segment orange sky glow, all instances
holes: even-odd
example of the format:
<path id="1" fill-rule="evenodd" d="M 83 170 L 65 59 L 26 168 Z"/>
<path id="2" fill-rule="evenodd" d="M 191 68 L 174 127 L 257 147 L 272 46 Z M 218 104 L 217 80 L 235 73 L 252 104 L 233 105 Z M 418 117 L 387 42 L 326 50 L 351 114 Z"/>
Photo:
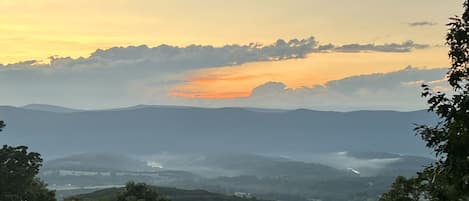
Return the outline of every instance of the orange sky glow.
<path id="1" fill-rule="evenodd" d="M 283 82 L 289 88 L 299 88 L 305 86 L 321 85 L 326 83 L 327 81 L 340 79 L 353 75 L 390 72 L 403 69 L 408 66 L 412 66 L 422 68 L 439 68 L 449 66 L 449 60 L 446 54 L 447 48 L 437 48 L 430 50 L 421 50 L 411 53 L 335 53 L 311 54 L 305 59 L 300 59 L 281 61 L 248 63 L 240 66 L 234 66 L 214 68 L 195 71 L 189 73 L 186 77 L 186 82 L 171 89 L 167 94 L 174 96 L 188 98 L 236 98 L 249 96 L 253 88 L 270 81 Z"/>

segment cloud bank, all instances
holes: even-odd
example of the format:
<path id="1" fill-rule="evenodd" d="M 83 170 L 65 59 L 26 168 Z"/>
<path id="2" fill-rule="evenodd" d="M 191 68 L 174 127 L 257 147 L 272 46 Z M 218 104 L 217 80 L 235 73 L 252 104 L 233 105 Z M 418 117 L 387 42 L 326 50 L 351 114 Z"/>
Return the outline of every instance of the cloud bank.
<path id="1" fill-rule="evenodd" d="M 437 90 L 446 91 L 450 89 L 444 77 L 447 70 L 446 68 L 430 69 L 422 69 L 411 67 L 407 67 L 401 70 L 395 72 L 353 76 L 338 80 L 328 82 L 324 85 L 319 85 L 294 89 L 286 88 L 285 84 L 278 82 L 269 82 L 255 88 L 252 92 L 251 96 L 247 98 L 247 102 L 265 105 L 276 108 L 282 106 L 291 108 L 298 107 L 314 109 L 341 110 L 368 109 L 381 109 L 412 110 L 422 108 L 426 108 L 426 101 L 420 97 L 421 90 L 420 86 L 423 82 L 428 83 Z"/>
<path id="2" fill-rule="evenodd" d="M 206 100 L 198 99 L 184 100 L 189 104 L 220 107 L 225 105 L 241 107 L 263 107 L 272 108 L 295 109 L 301 108 L 319 110 L 347 111 L 358 110 L 390 110 L 409 111 L 427 108 L 426 101 L 420 95 L 422 90 L 420 86 L 424 82 L 429 84 L 436 90 L 447 92 L 450 89 L 444 76 L 448 68 L 427 69 L 412 67 L 409 66 L 401 70 L 388 73 L 381 73 L 353 76 L 338 80 L 330 81 L 323 85 L 307 86 L 295 89 L 289 88 L 283 83 L 273 81 L 265 83 L 253 89 L 249 97 L 223 100 Z"/>
<path id="3" fill-rule="evenodd" d="M 103 50 L 99 49 L 94 52 L 87 58 L 79 58 L 75 59 L 68 57 L 50 57 L 50 64 L 39 64 L 39 61 L 34 60 L 21 62 L 7 65 L 0 65 L 0 67 L 13 68 L 46 67 L 60 68 L 89 67 L 121 67 L 125 65 L 129 68 L 151 68 L 161 70 L 178 70 L 202 68 L 244 64 L 242 63 L 261 61 L 272 61 L 305 58 L 307 54 L 317 51 L 317 42 L 314 37 L 303 39 L 294 39 L 287 41 L 280 39 L 274 43 L 269 45 L 262 45 L 254 43 L 246 45 L 227 45 L 220 47 L 196 45 L 191 45 L 183 47 L 164 45 L 153 47 L 149 47 L 145 45 L 124 47 L 115 47 Z"/>
<path id="4" fill-rule="evenodd" d="M 252 43 L 247 45 L 228 45 L 220 47 L 195 45 L 184 47 L 161 45 L 156 47 L 140 46 L 118 47 L 93 52 L 89 57 L 74 58 L 66 57 L 50 57 L 50 63 L 44 64 L 39 61 L 33 60 L 4 65 L 0 65 L 0 88 L 3 97 L 0 104 L 16 105 L 34 103 L 44 103 L 91 108 L 113 107 L 143 103 L 166 104 L 170 102 L 171 97 L 166 97 L 168 88 L 183 81 L 182 74 L 190 70 L 243 64 L 247 62 L 266 61 L 273 61 L 304 58 L 308 54 L 316 51 L 317 41 L 311 37 L 305 39 L 279 40 L 269 45 L 261 45 Z"/>
<path id="5" fill-rule="evenodd" d="M 404 108 L 415 106 L 418 93 L 412 84 L 406 83 L 422 80 L 437 80 L 436 74 L 431 79 L 423 78 L 434 71 L 412 68 L 391 74 L 352 77 L 344 80 L 332 81 L 323 86 L 314 86 L 288 90 L 283 83 L 270 82 L 254 89 L 249 97 L 240 99 L 236 98 L 221 101 L 209 99 L 185 99 L 167 95 L 169 89 L 186 81 L 185 73 L 199 69 L 227 66 L 238 66 L 247 62 L 272 61 L 306 58 L 308 54 L 334 52 L 404 52 L 430 47 L 427 45 L 415 43 L 411 41 L 379 45 L 371 44 L 353 44 L 337 46 L 332 44 L 320 45 L 314 37 L 304 39 L 280 40 L 268 45 L 262 45 L 253 43 L 246 45 L 226 45 L 221 47 L 194 45 L 183 47 L 164 45 L 154 47 L 142 46 L 117 47 L 93 52 L 89 57 L 72 58 L 68 57 L 51 57 L 49 64 L 34 60 L 26 61 L 13 64 L 0 65 L 0 90 L 2 94 L 0 105 L 23 105 L 35 103 L 43 103 L 82 108 L 108 108 L 141 104 L 182 105 L 218 107 L 230 106 L 295 108 L 328 109 L 336 105 L 338 109 L 347 108 L 357 108 L 368 105 L 397 105 Z M 388 100 L 392 93 L 406 95 L 393 104 Z M 412 74 L 404 79 L 404 74 Z M 443 73 L 438 72 L 440 80 Z"/>
<path id="6" fill-rule="evenodd" d="M 149 47 L 145 45 L 122 47 L 115 47 L 107 49 L 99 49 L 94 52 L 88 57 L 82 57 L 78 58 L 50 56 L 50 63 L 44 64 L 40 61 L 34 60 L 24 61 L 12 64 L 0 64 L 0 69 L 45 67 L 60 68 L 71 68 L 86 67 L 90 68 L 103 67 L 113 67 L 132 66 L 132 68 L 151 68 L 161 70 L 178 70 L 204 68 L 233 65 L 238 65 L 250 62 L 267 61 L 273 61 L 305 58 L 309 53 L 330 52 L 346 52 L 350 53 L 363 52 L 394 52 L 398 53 L 407 52 L 418 49 L 430 48 L 431 46 L 427 44 L 420 44 L 410 40 L 401 43 L 375 44 L 359 44 L 355 43 L 342 45 L 338 45 L 330 44 L 320 45 L 314 37 L 302 39 L 292 39 L 288 41 L 281 39 L 272 44 L 264 45 L 253 43 L 246 45 L 233 44 L 220 47 L 216 47 L 209 45 L 191 45 L 184 47 L 166 45 L 162 45 L 154 47 Z"/>

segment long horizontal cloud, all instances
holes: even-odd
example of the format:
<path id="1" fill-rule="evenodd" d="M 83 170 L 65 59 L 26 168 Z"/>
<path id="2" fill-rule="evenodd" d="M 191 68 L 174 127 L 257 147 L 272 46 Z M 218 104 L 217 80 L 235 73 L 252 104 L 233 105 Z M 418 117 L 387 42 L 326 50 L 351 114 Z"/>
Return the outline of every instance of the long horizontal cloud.
<path id="1" fill-rule="evenodd" d="M 333 51 L 342 52 L 350 52 L 348 53 L 362 52 L 410 52 L 415 49 L 425 49 L 430 47 L 430 45 L 424 44 L 419 44 L 409 40 L 399 44 L 397 43 L 391 43 L 382 45 L 370 44 L 350 44 L 344 45 L 337 47 L 332 48 Z"/>
<path id="2" fill-rule="evenodd" d="M 196 45 L 192 45 L 184 47 L 162 45 L 155 47 L 149 47 L 145 45 L 124 47 L 115 47 L 103 50 L 99 49 L 94 52 L 87 58 L 53 57 L 50 58 L 50 64 L 39 64 L 34 60 L 6 65 L 3 67 L 14 68 L 37 67 L 78 67 L 83 66 L 90 67 L 109 67 L 126 65 L 133 68 L 142 67 L 148 67 L 160 70 L 163 69 L 190 69 L 243 64 L 247 62 L 283 60 L 305 58 L 307 54 L 317 51 L 317 42 L 314 37 L 303 39 L 294 39 L 287 41 L 280 39 L 274 43 L 269 45 L 261 45 L 253 43 L 246 45 L 228 45 L 220 47 Z"/>
<path id="3" fill-rule="evenodd" d="M 360 52 L 409 52 L 416 49 L 430 48 L 430 45 L 416 43 L 410 40 L 400 43 L 393 43 L 377 45 L 375 44 L 354 44 L 336 45 L 330 44 L 320 45 L 313 36 L 305 39 L 292 39 L 288 41 L 280 39 L 274 43 L 269 45 L 260 45 L 255 43 L 251 43 L 247 45 L 227 45 L 220 47 L 196 45 L 181 47 L 166 45 L 151 47 L 144 45 L 139 46 L 115 47 L 103 50 L 99 49 L 94 52 L 88 57 L 73 58 L 69 57 L 50 57 L 50 64 L 41 64 L 40 61 L 32 60 L 6 65 L 0 63 L 0 70 L 2 67 L 13 68 L 22 68 L 49 67 L 60 68 L 87 67 L 91 68 L 98 67 L 126 67 L 130 66 L 133 68 L 148 68 L 162 70 L 174 70 L 202 68 L 243 64 L 249 62 L 266 61 L 270 61 L 305 58 L 308 54 L 316 52 L 347 52 L 351 53 Z"/>
<path id="4" fill-rule="evenodd" d="M 409 26 L 414 27 L 430 26 L 434 26 L 438 24 L 437 23 L 428 21 L 420 21 L 416 22 L 412 22 L 408 23 Z"/>

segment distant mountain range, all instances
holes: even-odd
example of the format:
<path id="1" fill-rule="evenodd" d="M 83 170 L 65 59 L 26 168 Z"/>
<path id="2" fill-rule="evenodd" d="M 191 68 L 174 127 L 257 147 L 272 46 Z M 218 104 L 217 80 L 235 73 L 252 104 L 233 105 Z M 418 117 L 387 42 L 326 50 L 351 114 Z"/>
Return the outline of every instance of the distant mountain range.
<path id="1" fill-rule="evenodd" d="M 433 123 L 437 120 L 434 115 L 424 111 L 404 112 L 378 111 L 335 112 L 304 110 L 271 110 L 236 108 L 223 108 L 215 109 L 171 106 L 140 106 L 108 110 L 86 111 L 43 105 L 20 107 L 0 106 L 0 118 L 6 121 L 7 127 L 0 135 L 0 142 L 14 145 L 25 144 L 49 158 L 64 156 L 87 152 L 98 152 L 121 153 L 139 155 L 166 152 L 192 153 L 233 152 L 267 153 L 274 152 L 332 152 L 336 151 L 383 152 L 400 153 L 416 155 L 428 155 L 429 151 L 425 148 L 424 144 L 413 132 L 414 124 Z"/>
<path id="2" fill-rule="evenodd" d="M 31 104 L 20 107 L 22 108 L 32 110 L 41 111 L 52 112 L 61 113 L 78 112 L 83 110 L 74 109 L 58 106 L 42 104 Z"/>

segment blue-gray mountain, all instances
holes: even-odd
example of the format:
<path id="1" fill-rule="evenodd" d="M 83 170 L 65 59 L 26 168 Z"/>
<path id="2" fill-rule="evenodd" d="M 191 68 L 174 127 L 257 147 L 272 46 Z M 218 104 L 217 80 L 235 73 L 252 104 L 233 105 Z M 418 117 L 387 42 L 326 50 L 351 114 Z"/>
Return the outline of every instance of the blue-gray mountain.
<path id="1" fill-rule="evenodd" d="M 131 154 L 149 154 L 163 152 L 178 152 L 205 153 L 226 151 L 231 152 L 241 151 L 255 153 L 361 151 L 386 152 L 419 155 L 428 155 L 429 153 L 420 139 L 414 135 L 414 124 L 433 123 L 437 120 L 434 115 L 424 111 L 404 112 L 380 111 L 332 112 L 304 110 L 276 111 L 233 108 L 210 109 L 204 108 L 143 106 L 113 110 L 60 112 L 52 111 L 43 111 L 5 106 L 0 108 L 0 119 L 6 120 L 7 128 L 0 136 L 0 142 L 11 144 L 27 144 L 35 151 L 41 152 L 47 158 L 63 156 L 86 152 L 113 152 Z"/>

